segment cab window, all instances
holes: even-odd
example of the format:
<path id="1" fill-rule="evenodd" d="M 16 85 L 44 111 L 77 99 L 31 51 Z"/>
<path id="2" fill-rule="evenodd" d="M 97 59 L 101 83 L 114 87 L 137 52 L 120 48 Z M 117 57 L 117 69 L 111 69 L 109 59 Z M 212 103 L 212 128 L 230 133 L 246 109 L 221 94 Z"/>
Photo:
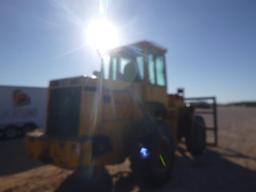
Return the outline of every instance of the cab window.
<path id="1" fill-rule="evenodd" d="M 150 84 L 154 84 L 156 83 L 155 78 L 155 69 L 154 58 L 153 54 L 149 54 L 148 57 L 148 79 Z"/>
<path id="2" fill-rule="evenodd" d="M 144 78 L 144 57 L 142 56 L 138 56 L 136 59 L 136 60 L 138 67 L 138 71 L 140 79 L 143 80 Z"/>
<path id="3" fill-rule="evenodd" d="M 112 80 L 117 80 L 117 76 L 118 66 L 118 61 L 117 57 L 113 57 L 111 62 L 112 66 L 111 77 Z"/>
<path id="4" fill-rule="evenodd" d="M 162 86 L 166 86 L 165 73 L 165 65 L 164 56 L 160 55 L 149 54 L 148 57 L 148 80 L 150 84 L 155 85 Z"/>
<path id="5" fill-rule="evenodd" d="M 165 72 L 164 57 L 162 56 L 157 56 L 155 60 L 156 70 L 156 84 L 160 86 L 164 86 L 166 85 L 165 78 Z"/>
<path id="6" fill-rule="evenodd" d="M 110 57 L 111 56 L 107 55 L 103 57 L 103 66 L 102 64 L 103 78 L 106 79 L 110 79 Z"/>
<path id="7" fill-rule="evenodd" d="M 120 72 L 123 76 L 126 65 L 130 63 L 131 61 L 129 59 L 125 58 L 120 58 Z"/>
<path id="8" fill-rule="evenodd" d="M 120 69 L 119 70 L 119 76 L 118 80 L 131 82 L 132 81 L 140 81 L 144 79 L 144 61 L 143 56 L 138 56 L 134 58 L 122 57 L 120 57 L 120 61 L 119 65 Z"/>
<path id="9" fill-rule="evenodd" d="M 144 78 L 144 57 L 142 54 L 132 55 L 126 55 L 118 54 L 120 55 L 115 55 L 105 56 L 103 59 L 103 63 L 102 67 L 104 79 L 107 79 L 121 81 L 126 81 L 130 82 L 135 81 L 142 81 Z"/>

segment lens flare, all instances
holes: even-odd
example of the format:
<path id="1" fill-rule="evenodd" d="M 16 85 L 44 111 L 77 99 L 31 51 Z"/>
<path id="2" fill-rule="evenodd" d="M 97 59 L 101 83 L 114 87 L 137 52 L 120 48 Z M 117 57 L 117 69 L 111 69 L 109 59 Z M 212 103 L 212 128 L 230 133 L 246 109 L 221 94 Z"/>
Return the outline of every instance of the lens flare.
<path id="1" fill-rule="evenodd" d="M 103 52 L 108 50 L 117 46 L 119 42 L 119 34 L 117 29 L 115 26 L 115 25 L 105 18 L 101 18 L 99 19 L 91 20 L 88 25 L 86 29 L 87 41 L 89 45 L 98 50 L 101 52 L 103 51 Z"/>

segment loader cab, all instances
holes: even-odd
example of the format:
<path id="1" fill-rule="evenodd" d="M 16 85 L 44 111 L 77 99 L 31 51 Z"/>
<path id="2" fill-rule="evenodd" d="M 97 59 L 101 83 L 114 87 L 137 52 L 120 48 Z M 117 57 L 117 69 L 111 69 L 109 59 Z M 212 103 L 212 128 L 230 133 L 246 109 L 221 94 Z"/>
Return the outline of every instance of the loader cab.
<path id="1" fill-rule="evenodd" d="M 110 80 L 114 82 L 121 82 L 128 83 L 135 86 L 141 86 L 142 90 L 143 100 L 148 101 L 156 101 L 167 105 L 167 87 L 166 68 L 165 57 L 166 49 L 165 49 L 147 41 L 144 41 L 133 44 L 117 48 L 110 51 L 103 57 L 102 61 L 102 72 L 104 80 Z"/>

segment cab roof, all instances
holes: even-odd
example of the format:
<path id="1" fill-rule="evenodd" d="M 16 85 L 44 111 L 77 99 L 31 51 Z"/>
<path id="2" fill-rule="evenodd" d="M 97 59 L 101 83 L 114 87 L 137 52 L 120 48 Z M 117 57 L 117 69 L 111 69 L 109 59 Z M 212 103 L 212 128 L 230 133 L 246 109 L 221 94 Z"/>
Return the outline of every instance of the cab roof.
<path id="1" fill-rule="evenodd" d="M 143 50 L 148 49 L 150 49 L 152 52 L 159 53 L 163 54 L 167 52 L 167 49 L 164 48 L 155 43 L 148 41 L 140 41 L 135 43 L 134 43 L 123 46 L 118 47 L 113 49 L 108 52 L 110 54 L 119 54 L 132 55 L 136 54 L 137 55 L 143 54 Z"/>

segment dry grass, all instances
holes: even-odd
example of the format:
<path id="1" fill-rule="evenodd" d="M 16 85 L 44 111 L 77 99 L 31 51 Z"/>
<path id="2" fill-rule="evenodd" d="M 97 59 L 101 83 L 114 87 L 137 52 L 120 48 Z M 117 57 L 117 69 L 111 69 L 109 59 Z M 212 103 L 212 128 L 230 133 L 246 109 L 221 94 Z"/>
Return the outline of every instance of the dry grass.
<path id="1" fill-rule="evenodd" d="M 220 146 L 228 148 L 247 155 L 256 157 L 256 138 L 255 140 L 256 134 L 256 108 L 240 107 L 223 107 L 218 109 L 220 130 L 219 133 Z"/>

